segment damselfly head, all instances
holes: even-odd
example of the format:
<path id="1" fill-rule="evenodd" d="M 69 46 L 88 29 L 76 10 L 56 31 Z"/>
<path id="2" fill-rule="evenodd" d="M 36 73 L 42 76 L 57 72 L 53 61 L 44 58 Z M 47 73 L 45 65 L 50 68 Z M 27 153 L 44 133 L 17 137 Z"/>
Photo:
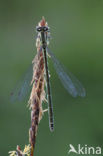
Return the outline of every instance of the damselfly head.
<path id="1" fill-rule="evenodd" d="M 43 32 L 41 31 L 46 32 L 49 30 L 47 22 L 46 22 L 44 17 L 41 18 L 43 19 L 39 22 L 37 28 L 36 26 L 36 30 L 39 32 Z"/>
<path id="2" fill-rule="evenodd" d="M 48 31 L 48 27 L 44 26 L 40 26 L 42 27 L 36 27 L 36 30 L 39 32 L 47 32 Z"/>

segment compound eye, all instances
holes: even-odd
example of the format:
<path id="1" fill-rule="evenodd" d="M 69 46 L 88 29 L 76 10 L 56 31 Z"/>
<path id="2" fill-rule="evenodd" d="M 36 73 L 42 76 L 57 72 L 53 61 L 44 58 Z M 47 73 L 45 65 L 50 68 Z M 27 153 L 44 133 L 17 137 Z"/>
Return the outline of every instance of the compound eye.
<path id="1" fill-rule="evenodd" d="M 40 32 L 41 31 L 41 27 L 37 27 L 37 31 Z"/>
<path id="2" fill-rule="evenodd" d="M 44 31 L 48 31 L 48 27 L 44 27 L 44 29 L 43 27 Z"/>

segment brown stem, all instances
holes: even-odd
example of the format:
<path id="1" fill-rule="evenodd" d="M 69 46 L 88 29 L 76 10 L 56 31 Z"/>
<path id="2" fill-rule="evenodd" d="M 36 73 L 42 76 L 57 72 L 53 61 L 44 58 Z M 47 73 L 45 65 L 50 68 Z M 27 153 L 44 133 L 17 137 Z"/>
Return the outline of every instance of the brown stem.
<path id="1" fill-rule="evenodd" d="M 35 62 L 34 66 L 33 70 L 34 68 L 34 73 L 32 82 L 35 82 L 33 83 L 33 87 L 32 89 L 30 99 L 29 101 L 31 109 L 31 126 L 29 132 L 29 138 L 31 146 L 31 156 L 33 156 L 36 140 L 36 136 L 39 122 L 42 116 L 42 102 L 44 98 L 43 93 L 44 95 L 44 63 L 42 50 L 41 52 L 40 50 L 34 60 Z"/>

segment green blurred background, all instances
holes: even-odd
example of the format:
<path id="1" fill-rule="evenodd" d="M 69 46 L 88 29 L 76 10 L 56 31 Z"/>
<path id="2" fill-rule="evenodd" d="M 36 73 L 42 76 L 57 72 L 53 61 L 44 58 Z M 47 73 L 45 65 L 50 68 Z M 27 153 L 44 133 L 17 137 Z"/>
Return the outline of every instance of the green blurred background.
<path id="1" fill-rule="evenodd" d="M 8 156 L 8 151 L 16 149 L 16 145 L 20 145 L 22 149 L 26 143 L 28 145 L 28 133 L 30 125 L 30 111 L 27 107 L 27 101 L 22 102 L 10 103 L 9 97 L 10 93 L 27 69 L 36 54 L 35 41 L 36 36 L 35 27 L 44 15 L 51 29 L 52 40 L 50 42 L 50 47 L 55 54 L 66 67 L 82 82 L 86 89 L 87 95 L 85 98 L 72 98 L 62 86 L 53 68 L 51 61 L 49 61 L 49 65 L 51 73 L 51 81 L 53 102 L 54 106 L 55 124 L 55 130 L 52 134 L 49 130 L 48 121 L 48 115 L 46 112 L 40 123 L 38 131 L 35 152 L 35 156 L 68 156 L 69 144 L 73 144 L 76 149 L 78 144 L 92 146 L 103 146 L 103 99 L 103 67 L 103 0 L 66 0 L 62 1 L 58 0 L 29 0 L 2 0 L 0 3 L 0 71 L 0 156 Z"/>

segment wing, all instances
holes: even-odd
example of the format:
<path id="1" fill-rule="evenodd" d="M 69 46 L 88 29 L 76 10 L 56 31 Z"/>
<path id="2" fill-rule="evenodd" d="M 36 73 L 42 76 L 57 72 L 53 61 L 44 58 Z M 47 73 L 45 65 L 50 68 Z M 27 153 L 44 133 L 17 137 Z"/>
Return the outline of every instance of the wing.
<path id="1" fill-rule="evenodd" d="M 66 72 L 63 65 L 62 65 L 51 50 L 47 48 L 48 53 L 51 57 L 54 65 L 54 67 L 58 75 L 58 76 L 62 83 L 65 89 L 74 97 L 81 96 L 81 97 L 85 97 L 86 93 L 84 88 L 77 78 L 69 71 L 68 70 L 68 75 Z"/>
<path id="2" fill-rule="evenodd" d="M 30 66 L 26 73 L 20 82 L 18 83 L 17 84 L 14 90 L 13 91 L 12 93 L 11 91 L 11 102 L 17 101 L 21 101 L 25 99 L 25 97 L 30 90 L 31 89 L 30 85 L 31 79 L 32 81 L 33 69 L 33 65 L 30 65 Z"/>

